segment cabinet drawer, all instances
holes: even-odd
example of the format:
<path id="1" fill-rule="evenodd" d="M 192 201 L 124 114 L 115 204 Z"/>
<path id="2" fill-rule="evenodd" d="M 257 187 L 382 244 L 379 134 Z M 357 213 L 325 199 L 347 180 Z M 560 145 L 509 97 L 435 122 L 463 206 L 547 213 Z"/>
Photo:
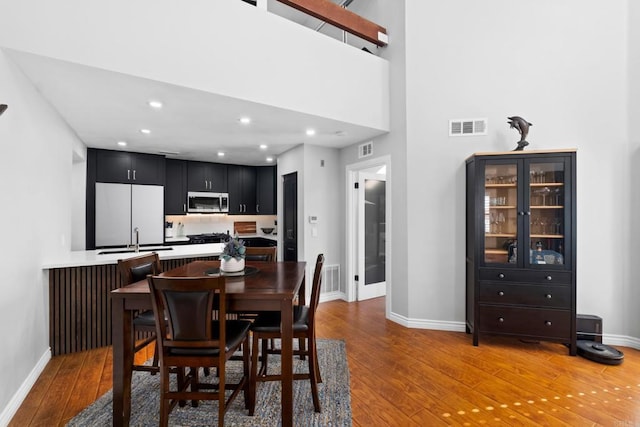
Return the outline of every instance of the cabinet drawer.
<path id="1" fill-rule="evenodd" d="M 530 270 L 490 268 L 479 268 L 479 278 L 483 281 L 518 282 L 522 283 L 571 284 L 571 272 L 567 271 L 549 270 Z"/>
<path id="2" fill-rule="evenodd" d="M 555 286 L 543 284 L 538 285 L 510 284 L 492 284 L 480 284 L 479 300 L 481 303 L 500 304 L 514 304 L 550 308 L 562 308 L 569 309 L 571 306 L 571 294 L 569 286 Z"/>
<path id="3" fill-rule="evenodd" d="M 534 337 L 557 339 L 570 339 L 571 319 L 570 311 L 566 310 L 542 309 L 533 308 L 489 306 L 485 305 L 480 305 L 479 328 L 481 332 L 520 335 Z"/>

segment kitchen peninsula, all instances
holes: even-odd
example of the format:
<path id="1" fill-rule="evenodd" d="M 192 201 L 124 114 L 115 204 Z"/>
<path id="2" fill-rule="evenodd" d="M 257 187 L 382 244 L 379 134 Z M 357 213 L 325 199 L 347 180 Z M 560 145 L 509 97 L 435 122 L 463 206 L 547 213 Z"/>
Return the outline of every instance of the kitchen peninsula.
<path id="1" fill-rule="evenodd" d="M 46 260 L 43 264 L 43 272 L 47 277 L 49 294 L 50 344 L 52 355 L 66 354 L 111 345 L 111 291 L 122 286 L 117 270 L 117 261 L 153 251 L 158 253 L 164 271 L 180 266 L 195 260 L 215 260 L 222 252 L 224 244 L 218 243 L 206 244 L 145 247 L 141 247 L 139 253 L 118 251 L 113 249 L 74 251 L 56 256 Z"/>

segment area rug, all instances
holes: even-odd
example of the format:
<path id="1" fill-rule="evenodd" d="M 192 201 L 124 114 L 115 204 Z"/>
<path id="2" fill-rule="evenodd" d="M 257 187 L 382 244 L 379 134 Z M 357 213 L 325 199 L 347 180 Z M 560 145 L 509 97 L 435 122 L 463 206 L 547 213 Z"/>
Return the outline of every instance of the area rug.
<path id="1" fill-rule="evenodd" d="M 317 340 L 319 363 L 323 382 L 317 385 L 322 412 L 315 414 L 308 380 L 294 380 L 293 397 L 293 426 L 351 426 L 350 382 L 344 340 L 321 340 Z M 255 415 L 250 417 L 244 407 L 244 398 L 241 392 L 233 402 L 225 416 L 225 426 L 281 426 L 281 386 L 278 381 L 258 383 L 256 397 L 257 401 Z M 130 426 L 157 426 L 159 421 L 159 376 L 143 372 L 134 372 L 132 382 L 132 406 Z M 169 420 L 170 426 L 206 426 L 217 425 L 217 402 L 201 402 L 197 409 L 188 405 L 183 408 L 177 407 L 172 411 Z M 69 422 L 67 426 L 112 426 L 112 391 L 108 391 Z M 233 360 L 227 366 L 229 381 L 236 381 L 241 374 L 242 362 Z M 281 358 L 277 355 L 269 355 L 269 373 L 279 372 Z M 308 362 L 294 357 L 294 373 L 308 372 Z"/>

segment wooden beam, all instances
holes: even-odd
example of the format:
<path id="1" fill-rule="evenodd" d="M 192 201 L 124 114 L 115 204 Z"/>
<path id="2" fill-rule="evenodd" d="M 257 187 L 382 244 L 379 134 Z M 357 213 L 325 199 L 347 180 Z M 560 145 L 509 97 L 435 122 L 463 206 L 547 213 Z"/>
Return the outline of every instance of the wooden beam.
<path id="1" fill-rule="evenodd" d="M 337 27 L 366 40 L 379 46 L 387 46 L 387 36 L 386 29 L 328 0 L 277 0 L 280 2 Z"/>

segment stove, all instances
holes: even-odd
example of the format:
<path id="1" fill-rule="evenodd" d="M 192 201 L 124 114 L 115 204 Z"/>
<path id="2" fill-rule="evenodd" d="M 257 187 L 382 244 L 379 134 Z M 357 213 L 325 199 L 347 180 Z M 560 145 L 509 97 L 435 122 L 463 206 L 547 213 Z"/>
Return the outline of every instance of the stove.
<path id="1" fill-rule="evenodd" d="M 204 234 L 190 235 L 186 235 L 189 239 L 189 244 L 195 244 L 216 243 L 221 243 L 226 241 L 229 237 L 229 235 L 225 233 L 202 233 Z"/>

